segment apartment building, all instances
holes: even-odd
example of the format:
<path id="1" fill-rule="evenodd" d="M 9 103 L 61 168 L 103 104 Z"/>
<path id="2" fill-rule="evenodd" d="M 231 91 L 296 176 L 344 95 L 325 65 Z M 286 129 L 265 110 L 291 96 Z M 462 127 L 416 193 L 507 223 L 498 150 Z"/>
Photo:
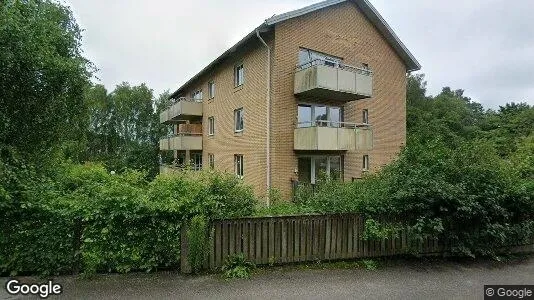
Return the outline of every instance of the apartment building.
<path id="1" fill-rule="evenodd" d="M 174 160 L 161 166 L 161 172 L 173 171 L 182 164 L 190 164 L 195 169 L 214 169 L 234 173 L 254 188 L 259 196 L 266 195 L 270 188 L 277 188 L 286 199 L 290 199 L 294 187 L 299 184 L 316 184 L 327 177 L 344 181 L 358 180 L 366 172 L 373 172 L 392 161 L 406 141 L 406 73 L 420 69 L 420 65 L 368 0 L 328 0 L 306 7 L 269 18 L 180 87 L 171 96 L 175 103 L 160 115 L 160 121 L 173 127 L 173 135 L 160 140 L 160 151 L 173 151 Z"/>

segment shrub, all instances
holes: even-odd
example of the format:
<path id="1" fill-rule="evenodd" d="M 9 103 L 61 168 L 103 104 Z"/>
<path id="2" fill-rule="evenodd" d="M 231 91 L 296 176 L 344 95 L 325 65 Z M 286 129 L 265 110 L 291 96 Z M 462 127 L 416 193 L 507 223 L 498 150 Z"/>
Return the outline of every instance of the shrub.
<path id="1" fill-rule="evenodd" d="M 221 269 L 223 271 L 226 278 L 249 278 L 251 272 L 255 269 L 255 265 L 253 263 L 246 260 L 243 253 L 237 253 L 239 254 L 232 255 L 227 257 L 223 266 Z"/>
<path id="2" fill-rule="evenodd" d="M 189 244 L 189 255 L 188 259 L 194 274 L 201 270 L 206 259 L 209 250 L 208 245 L 209 238 L 207 230 L 208 230 L 208 225 L 205 217 L 199 215 L 192 218 L 187 232 Z"/>
<path id="3" fill-rule="evenodd" d="M 212 217 L 232 217 L 252 214 L 256 202 L 250 189 L 234 178 L 217 174 L 200 173 L 194 174 L 183 173 L 172 176 L 161 175 L 151 182 L 146 182 L 144 173 L 129 171 L 112 174 L 99 164 L 75 165 L 67 163 L 54 166 L 55 171 L 48 176 L 40 175 L 31 167 L 13 159 L 9 161 L 3 158 L 0 168 L 6 176 L 0 178 L 0 234 L 0 273 L 58 274 L 79 271 L 89 274 L 97 272 L 128 272 L 134 270 L 150 271 L 159 268 L 178 267 L 180 259 L 180 232 L 182 223 L 197 215 Z"/>

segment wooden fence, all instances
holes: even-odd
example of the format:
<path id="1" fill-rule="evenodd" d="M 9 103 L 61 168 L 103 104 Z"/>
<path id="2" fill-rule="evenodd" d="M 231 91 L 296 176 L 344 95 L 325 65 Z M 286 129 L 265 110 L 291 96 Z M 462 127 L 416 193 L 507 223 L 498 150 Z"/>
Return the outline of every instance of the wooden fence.
<path id="1" fill-rule="evenodd" d="M 243 253 L 246 259 L 258 265 L 265 264 L 273 264 L 325 260 L 350 259 L 356 258 L 385 256 L 405 254 L 415 246 L 419 254 L 429 254 L 442 252 L 443 248 L 436 239 L 427 239 L 416 244 L 409 237 L 405 229 L 391 238 L 379 240 L 369 240 L 363 239 L 364 229 L 364 218 L 354 214 L 335 214 L 330 215 L 315 215 L 249 218 L 222 220 L 215 220 L 210 224 L 209 233 L 209 251 L 204 267 L 214 269 L 221 267 L 228 256 L 234 254 Z M 187 261 L 188 249 L 187 235 L 183 229 L 182 236 L 182 272 L 189 272 L 190 268 Z"/>

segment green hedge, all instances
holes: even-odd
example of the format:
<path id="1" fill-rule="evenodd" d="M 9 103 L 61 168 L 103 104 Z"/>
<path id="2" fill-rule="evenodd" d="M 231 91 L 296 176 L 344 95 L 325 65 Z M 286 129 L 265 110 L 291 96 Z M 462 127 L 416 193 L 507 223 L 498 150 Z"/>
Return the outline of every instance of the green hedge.
<path id="1" fill-rule="evenodd" d="M 279 204 L 267 209 L 258 210 L 260 214 L 267 215 L 305 213 L 339 213 L 350 212 L 361 213 L 372 219 L 402 220 L 402 226 L 409 226 L 416 237 L 435 236 L 449 245 L 453 254 L 470 256 L 485 255 L 495 255 L 497 250 L 511 245 L 531 242 L 534 235 L 534 189 L 532 152 L 520 156 L 516 159 L 506 160 L 499 157 L 492 146 L 482 141 L 467 142 L 456 148 L 450 148 L 444 140 L 436 139 L 432 141 L 415 142 L 406 147 L 397 160 L 378 173 L 357 181 L 348 183 L 329 181 L 315 187 L 313 193 L 306 186 L 297 190 L 296 204 Z M 384 229 L 396 224 L 383 224 Z"/>
<path id="2" fill-rule="evenodd" d="M 52 176 L 44 176 L 18 160 L 13 160 L 0 166 L 6 175 L 0 182 L 0 224 L 2 236 L 0 240 L 0 272 L 6 274 L 59 274 L 79 271 L 90 274 L 96 272 L 128 272 L 132 270 L 150 271 L 159 268 L 178 268 L 180 259 L 180 230 L 182 223 L 196 215 L 223 217 L 251 215 L 256 201 L 251 190 L 234 177 L 215 173 L 197 173 L 187 172 L 177 175 L 158 176 L 153 182 L 146 182 L 142 173 L 128 171 L 121 174 L 111 174 L 101 165 L 66 165 L 56 166 L 56 173 Z"/>

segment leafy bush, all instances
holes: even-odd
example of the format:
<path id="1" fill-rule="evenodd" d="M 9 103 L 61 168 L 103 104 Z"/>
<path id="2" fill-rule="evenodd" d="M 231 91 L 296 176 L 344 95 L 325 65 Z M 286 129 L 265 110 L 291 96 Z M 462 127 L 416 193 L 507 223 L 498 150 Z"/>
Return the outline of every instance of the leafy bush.
<path id="1" fill-rule="evenodd" d="M 366 270 L 373 271 L 378 269 L 378 263 L 374 260 L 370 259 L 366 259 L 361 261 Z"/>
<path id="2" fill-rule="evenodd" d="M 223 266 L 221 269 L 223 271 L 226 278 L 249 278 L 251 272 L 255 269 L 255 265 L 251 262 L 247 261 L 243 253 L 237 253 L 239 254 L 232 255 L 227 257 Z"/>
<path id="3" fill-rule="evenodd" d="M 192 218 L 187 232 L 189 244 L 189 255 L 188 259 L 192 269 L 193 273 L 196 273 L 202 269 L 204 263 L 207 256 L 209 250 L 208 245 L 208 240 L 209 238 L 207 230 L 208 230 L 208 225 L 205 217 L 199 215 Z"/>
<path id="4" fill-rule="evenodd" d="M 51 177 L 40 175 L 34 170 L 20 161 L 3 159 L 0 168 L 6 176 L 0 179 L 0 221 L 2 237 L 0 241 L 0 273 L 58 274 L 79 271 L 89 274 L 96 272 L 128 272 L 132 270 L 150 271 L 159 268 L 178 267 L 180 259 L 180 232 L 182 223 L 197 215 L 220 217 L 244 216 L 252 214 L 256 203 L 251 190 L 229 176 L 205 173 L 158 176 L 153 182 L 146 182 L 144 173 L 129 171 L 113 175 L 100 165 L 79 165 L 65 164 L 54 166 L 55 174 Z"/>

